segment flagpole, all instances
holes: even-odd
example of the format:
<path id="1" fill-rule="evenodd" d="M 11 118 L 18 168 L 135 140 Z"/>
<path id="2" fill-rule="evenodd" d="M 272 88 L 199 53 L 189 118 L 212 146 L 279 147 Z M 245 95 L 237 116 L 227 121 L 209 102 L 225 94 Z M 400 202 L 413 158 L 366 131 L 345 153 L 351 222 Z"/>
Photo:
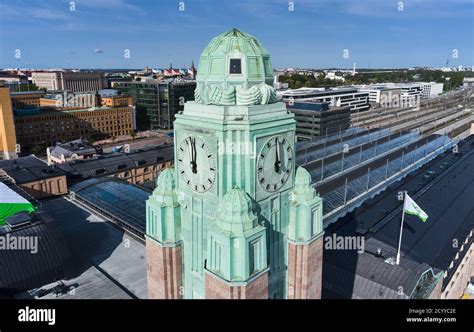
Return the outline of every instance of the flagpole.
<path id="1" fill-rule="evenodd" d="M 400 259 L 401 241 L 402 237 L 403 225 L 404 223 L 405 207 L 406 193 L 405 193 L 403 205 L 402 210 L 402 215 L 400 231 L 399 238 L 398 248 L 396 260 L 396 265 L 399 265 Z"/>

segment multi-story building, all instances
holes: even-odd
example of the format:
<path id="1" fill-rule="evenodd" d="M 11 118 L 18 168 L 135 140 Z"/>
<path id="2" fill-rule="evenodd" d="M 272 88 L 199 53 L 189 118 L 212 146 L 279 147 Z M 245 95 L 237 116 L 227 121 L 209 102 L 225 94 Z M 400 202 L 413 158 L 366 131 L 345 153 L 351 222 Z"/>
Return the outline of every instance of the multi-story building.
<path id="1" fill-rule="evenodd" d="M 134 107 L 126 105 L 127 106 L 109 107 L 97 107 L 78 109 L 34 109 L 36 110 L 25 109 L 15 110 L 15 119 L 16 135 L 21 146 L 52 145 L 59 141 L 60 142 L 71 141 L 81 137 L 94 139 L 100 139 L 108 137 L 114 137 L 130 134 L 134 129 L 134 119 L 135 115 Z"/>
<path id="2" fill-rule="evenodd" d="M 5 86 L 9 87 L 11 92 L 12 91 L 20 91 L 21 87 L 27 86 L 30 83 L 27 75 L 18 73 L 7 72 L 3 71 L 5 72 L 0 72 L 0 81 L 3 81 Z"/>
<path id="3" fill-rule="evenodd" d="M 45 108 L 50 108 L 75 109 L 92 107 L 99 106 L 97 95 L 94 93 L 68 93 L 64 90 L 65 91 L 58 91 L 53 93 L 49 93 L 44 96 L 40 99 L 40 107 Z"/>
<path id="4" fill-rule="evenodd" d="M 426 99 L 433 98 L 439 95 L 443 92 L 443 88 L 444 84 L 443 83 L 429 82 L 421 82 L 419 83 L 421 86 L 422 90 L 421 95 L 421 99 Z"/>
<path id="5" fill-rule="evenodd" d="M 363 111 L 369 109 L 369 93 L 360 91 L 355 88 L 332 88 L 328 89 L 322 88 L 302 88 L 298 89 L 291 89 L 277 93 L 285 102 L 304 101 L 308 101 L 317 103 L 328 102 L 330 106 L 343 107 L 349 107 L 352 112 Z"/>
<path id="6" fill-rule="evenodd" d="M 376 102 L 378 101 L 380 107 L 387 104 L 392 105 L 396 105 L 396 107 L 409 107 L 416 106 L 422 98 L 422 85 L 418 83 L 386 83 L 382 84 L 368 85 L 354 86 L 361 92 L 365 92 L 369 93 L 369 102 Z M 380 90 L 380 92 L 376 91 Z"/>
<path id="7" fill-rule="evenodd" d="M 392 105 L 396 105 L 396 102 L 400 103 L 400 96 L 401 92 L 399 88 L 394 87 L 390 87 L 382 85 L 364 85 L 360 86 L 354 86 L 361 92 L 369 92 L 369 102 L 372 106 L 379 107 L 379 106 L 384 107 L 391 107 Z"/>
<path id="8" fill-rule="evenodd" d="M 474 85 L 474 77 L 464 77 L 463 82 L 463 87 L 466 88 L 473 87 Z"/>
<path id="9" fill-rule="evenodd" d="M 173 165 L 173 145 L 160 145 L 148 148 L 136 150 L 129 153 L 114 153 L 104 154 L 99 158 L 93 158 L 85 160 L 75 160 L 74 162 L 62 163 L 56 167 L 67 173 L 68 183 L 73 184 L 90 178 L 111 177 L 121 179 L 133 184 L 143 184 L 155 180 L 162 170 Z"/>
<path id="10" fill-rule="evenodd" d="M 422 88 L 421 85 L 417 84 L 405 84 L 401 83 L 403 84 L 395 84 L 393 85 L 400 88 L 400 96 L 401 106 L 404 107 L 412 107 L 418 105 L 421 99 L 422 92 Z"/>
<path id="11" fill-rule="evenodd" d="M 37 199 L 62 195 L 67 193 L 67 186 L 66 173 L 54 166 L 50 166 L 44 161 L 33 155 L 28 155 L 30 156 L 21 157 L 12 161 L 0 161 L 0 177 L 8 180 L 13 183 L 31 196 Z"/>
<path id="12" fill-rule="evenodd" d="M 107 87 L 107 82 L 103 74 L 99 72 L 70 72 L 57 71 L 53 72 L 33 72 L 31 77 L 32 81 L 36 86 L 50 90 L 66 90 L 75 92 L 97 91 Z"/>
<path id="13" fill-rule="evenodd" d="M 11 159 L 17 157 L 17 145 L 12 104 L 10 96 L 10 92 L 9 88 L 3 85 L 2 81 L 0 81 L 0 159 Z"/>
<path id="14" fill-rule="evenodd" d="M 295 114 L 296 126 L 296 134 L 299 139 L 312 139 L 316 137 L 336 132 L 350 128 L 350 115 L 351 111 L 349 107 L 329 107 L 329 103 L 300 102 L 296 102 L 291 105 L 287 105 L 287 107 L 291 112 Z"/>
<path id="15" fill-rule="evenodd" d="M 45 96 L 45 92 L 42 90 L 37 91 L 14 92 L 10 93 L 13 109 L 26 108 L 32 108 L 41 106 L 41 101 L 40 103 L 41 98 Z"/>
<path id="16" fill-rule="evenodd" d="M 172 129 L 173 123 L 176 113 L 183 110 L 184 102 L 194 100 L 194 90 L 196 86 L 195 81 L 182 79 L 167 79 L 162 81 L 142 82 L 119 82 L 114 87 L 123 93 L 131 96 L 136 107 L 137 117 L 137 126 L 138 130 Z"/>

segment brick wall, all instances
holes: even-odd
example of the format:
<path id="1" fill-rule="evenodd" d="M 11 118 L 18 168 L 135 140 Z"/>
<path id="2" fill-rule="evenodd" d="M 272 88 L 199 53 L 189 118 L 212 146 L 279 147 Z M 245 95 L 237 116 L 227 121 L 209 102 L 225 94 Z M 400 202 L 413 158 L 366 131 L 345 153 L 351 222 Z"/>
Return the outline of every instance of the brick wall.
<path id="1" fill-rule="evenodd" d="M 322 259 L 323 249 L 323 236 L 307 244 L 301 244 L 289 243 L 288 252 L 288 299 L 320 299 L 321 297 Z"/>
<path id="2" fill-rule="evenodd" d="M 147 264 L 147 273 L 148 295 L 148 299 L 182 299 L 182 249 L 180 244 L 174 247 L 163 247 L 159 243 L 147 238 L 146 242 Z"/>
<path id="3" fill-rule="evenodd" d="M 234 286 L 206 271 L 205 284 L 206 299 L 268 299 L 268 272 L 265 272 L 250 281 L 245 285 Z"/>

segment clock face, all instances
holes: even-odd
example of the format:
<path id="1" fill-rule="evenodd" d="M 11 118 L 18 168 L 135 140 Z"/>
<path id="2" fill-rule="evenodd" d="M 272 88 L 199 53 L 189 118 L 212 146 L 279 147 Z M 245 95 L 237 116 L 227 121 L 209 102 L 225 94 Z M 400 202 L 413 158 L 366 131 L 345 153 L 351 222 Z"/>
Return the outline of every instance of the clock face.
<path id="1" fill-rule="evenodd" d="M 211 152 L 209 148 L 203 140 L 194 136 L 190 136 L 181 141 L 181 142 L 177 149 L 178 176 L 181 177 L 183 182 L 193 191 L 202 193 L 211 189 L 215 181 L 216 173 L 216 166 L 215 157 Z"/>
<path id="2" fill-rule="evenodd" d="M 260 186 L 267 192 L 275 192 L 282 188 L 290 176 L 292 171 L 293 163 L 293 158 L 292 145 L 285 136 L 276 136 L 269 139 L 262 148 L 257 160 L 257 180 Z"/>

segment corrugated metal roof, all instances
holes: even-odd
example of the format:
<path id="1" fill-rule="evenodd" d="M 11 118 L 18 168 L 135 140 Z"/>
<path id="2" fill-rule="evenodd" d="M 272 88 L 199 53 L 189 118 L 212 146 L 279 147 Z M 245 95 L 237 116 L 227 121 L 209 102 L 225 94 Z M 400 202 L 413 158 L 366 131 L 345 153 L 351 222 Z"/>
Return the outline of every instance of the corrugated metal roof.
<path id="1" fill-rule="evenodd" d="M 6 294 L 15 293 L 19 291 L 32 289 L 55 281 L 67 277 L 70 273 L 69 264 L 70 254 L 61 237 L 52 229 L 47 226 L 42 220 L 35 217 L 32 223 L 20 228 L 12 230 L 1 236 L 4 243 L 14 238 L 19 239 L 24 238 L 37 239 L 37 252 L 30 250 L 34 247 L 20 250 L 20 249 L 15 250 L 11 249 L 0 250 L 0 293 Z"/>

